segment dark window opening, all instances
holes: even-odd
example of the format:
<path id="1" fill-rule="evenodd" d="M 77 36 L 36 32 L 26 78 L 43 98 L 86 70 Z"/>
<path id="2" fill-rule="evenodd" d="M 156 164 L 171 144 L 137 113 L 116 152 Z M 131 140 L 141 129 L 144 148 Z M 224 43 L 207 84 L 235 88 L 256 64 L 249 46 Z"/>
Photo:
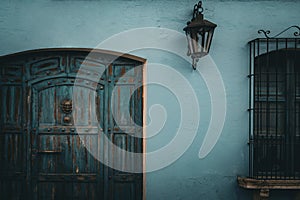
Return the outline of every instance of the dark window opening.
<path id="1" fill-rule="evenodd" d="M 287 39 L 257 39 L 250 42 L 250 63 L 251 67 L 250 72 L 250 133 L 250 176 L 254 178 L 263 179 L 300 179 L 300 51 L 298 39 L 291 40 Z M 285 48 L 280 48 L 281 44 Z"/>

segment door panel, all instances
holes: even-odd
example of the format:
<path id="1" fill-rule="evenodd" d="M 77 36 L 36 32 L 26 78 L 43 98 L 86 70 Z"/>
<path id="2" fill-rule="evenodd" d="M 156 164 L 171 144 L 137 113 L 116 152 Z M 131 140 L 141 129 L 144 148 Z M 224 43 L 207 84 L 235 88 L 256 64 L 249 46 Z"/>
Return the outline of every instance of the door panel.
<path id="1" fill-rule="evenodd" d="M 71 138 L 73 136 L 65 135 L 46 135 L 38 134 L 37 139 L 38 147 L 36 152 L 33 152 L 37 155 L 33 161 L 33 167 L 37 169 L 37 173 L 73 173 L 72 159 Z"/>
<path id="2" fill-rule="evenodd" d="M 38 186 L 37 192 L 38 198 L 39 199 L 47 200 L 62 199 L 72 199 L 73 195 L 73 192 L 72 183 L 58 182 L 41 182 Z"/>
<path id="3" fill-rule="evenodd" d="M 16 178 L 10 177 L 8 178 L 7 176 L 6 178 L 2 177 L 0 181 L 0 189 L 1 199 L 14 200 L 23 200 L 26 195 L 25 190 L 26 192 L 26 184 L 25 177 L 21 178 L 24 180 L 16 180 Z"/>
<path id="4" fill-rule="evenodd" d="M 21 111 L 22 103 L 22 86 L 20 85 L 3 85 L 1 88 L 1 111 L 2 121 L 1 119 L 2 124 L 2 128 L 4 128 L 4 130 L 11 131 L 21 131 L 21 117 L 22 109 Z"/>
<path id="5" fill-rule="evenodd" d="M 24 161 L 25 163 L 24 157 L 26 156 L 26 152 L 24 152 L 25 146 L 25 138 L 23 134 L 19 133 L 3 133 L 1 134 L 0 135 L 0 153 L 1 173 L 6 172 L 4 173 L 11 172 L 16 172 L 20 173 L 25 171 L 24 166 Z"/>
<path id="6" fill-rule="evenodd" d="M 83 198 L 85 195 L 90 196 L 98 197 L 95 192 L 99 190 L 91 190 L 100 186 L 96 184 L 97 176 L 103 177 L 103 172 L 98 171 L 98 165 L 100 164 L 93 155 L 89 153 L 88 148 L 96 153 L 100 149 L 99 144 L 99 139 L 100 127 L 96 126 L 98 119 L 103 122 L 103 115 L 99 105 L 103 104 L 103 86 L 94 92 L 92 89 L 79 84 L 75 86 L 73 85 L 65 85 L 56 81 L 56 85 L 52 87 L 45 87 L 43 81 L 32 86 L 33 90 L 32 100 L 34 101 L 32 109 L 32 117 L 35 122 L 32 128 L 37 131 L 33 134 L 32 141 L 32 151 L 33 155 L 32 164 L 33 177 L 37 178 L 35 181 L 38 196 L 48 193 L 52 194 L 54 199 L 65 193 L 71 193 L 70 197 L 63 197 L 72 199 L 77 198 Z M 68 187 L 63 188 L 59 187 L 61 181 L 69 181 L 74 182 Z M 89 185 L 93 186 L 89 189 L 84 189 Z M 80 183 L 88 181 L 92 183 Z M 97 118 L 96 112 L 99 113 Z M 64 78 L 63 82 L 67 82 Z"/>
<path id="7" fill-rule="evenodd" d="M 26 180 L 26 133 L 23 129 L 23 121 L 22 117 L 23 107 L 23 91 L 22 78 L 23 68 L 21 65 L 3 64 L 0 67 L 0 139 L 0 190 L 1 198 L 17 200 L 18 199 L 22 199 L 27 189 Z"/>
<path id="8" fill-rule="evenodd" d="M 142 103 L 138 104 L 137 102 L 142 100 L 142 88 L 139 87 L 142 81 L 142 68 L 129 65 L 114 65 L 110 71 L 113 74 L 108 74 L 113 78 L 109 88 L 109 108 L 111 108 L 111 112 L 109 112 L 109 117 L 110 121 L 109 126 L 112 127 L 108 133 L 108 136 L 110 140 L 115 146 L 107 150 L 108 153 L 112 162 L 112 166 L 117 166 L 117 170 L 110 167 L 108 171 L 109 183 L 109 199 L 142 199 L 142 190 L 143 180 L 142 173 L 134 173 L 141 171 L 143 163 L 142 156 L 134 156 L 134 154 L 127 154 L 118 150 L 120 148 L 128 152 L 141 153 L 142 151 L 142 132 L 140 123 L 142 120 Z"/>

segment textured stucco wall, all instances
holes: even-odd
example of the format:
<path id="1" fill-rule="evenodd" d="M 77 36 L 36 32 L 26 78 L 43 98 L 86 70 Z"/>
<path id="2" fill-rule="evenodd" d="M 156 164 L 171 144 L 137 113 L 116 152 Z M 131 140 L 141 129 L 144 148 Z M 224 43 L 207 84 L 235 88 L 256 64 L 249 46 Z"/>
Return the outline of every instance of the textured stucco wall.
<path id="1" fill-rule="evenodd" d="M 147 174 L 146 191 L 148 200 L 172 199 L 194 200 L 196 199 L 219 200 L 251 199 L 251 194 L 237 186 L 236 175 L 248 175 L 248 148 L 247 144 L 248 124 L 247 108 L 248 102 L 248 55 L 247 42 L 257 36 L 257 30 L 262 28 L 269 29 L 276 33 L 291 25 L 299 24 L 300 1 L 203 1 L 205 9 L 205 17 L 218 24 L 211 49 L 211 56 L 218 68 L 222 76 L 226 90 L 227 102 L 227 113 L 223 132 L 217 144 L 211 153 L 204 159 L 198 159 L 198 153 L 210 120 L 211 106 L 210 97 L 203 79 L 195 74 L 191 69 L 190 64 L 169 53 L 152 50 L 143 50 L 135 53 L 147 59 L 149 63 L 153 62 L 165 64 L 175 69 L 186 77 L 194 88 L 199 101 L 201 118 L 197 135 L 192 145 L 181 158 L 171 165 L 161 170 Z M 31 49 L 55 47 L 96 47 L 100 42 L 113 35 L 129 29 L 147 27 L 156 27 L 167 28 L 181 32 L 186 23 L 191 17 L 191 9 L 196 2 L 192 0 L 154 1 L 143 0 L 119 1 L 115 0 L 93 1 L 32 0 L 30 1 L 2 0 L 0 4 L 0 55 Z M 174 95 L 165 88 L 155 85 L 148 88 L 148 107 L 158 103 L 164 105 L 168 115 L 165 126 L 159 134 L 147 141 L 147 147 L 150 152 L 167 144 L 174 135 L 180 121 L 180 107 Z M 271 192 L 272 199 L 291 199 L 292 192 Z M 173 79 L 169 74 L 164 74 L 165 79 Z"/>

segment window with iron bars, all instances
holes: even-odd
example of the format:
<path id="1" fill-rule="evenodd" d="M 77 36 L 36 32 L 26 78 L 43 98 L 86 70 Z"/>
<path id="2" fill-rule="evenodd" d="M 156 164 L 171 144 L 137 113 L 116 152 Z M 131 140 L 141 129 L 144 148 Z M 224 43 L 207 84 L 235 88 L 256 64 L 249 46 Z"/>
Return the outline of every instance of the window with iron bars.
<path id="1" fill-rule="evenodd" d="M 256 39 L 250 42 L 250 103 L 249 107 L 250 115 L 249 137 L 250 141 L 250 177 L 258 179 L 300 179 L 300 39 L 282 38 L 265 38 L 263 39 Z"/>

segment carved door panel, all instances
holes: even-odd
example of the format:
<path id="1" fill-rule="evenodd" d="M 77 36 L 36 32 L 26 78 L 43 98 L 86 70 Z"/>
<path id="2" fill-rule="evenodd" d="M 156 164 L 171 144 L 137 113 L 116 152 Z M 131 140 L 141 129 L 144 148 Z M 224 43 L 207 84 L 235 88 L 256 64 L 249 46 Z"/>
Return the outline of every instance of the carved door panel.
<path id="1" fill-rule="evenodd" d="M 26 141 L 26 130 L 23 125 L 24 121 L 23 115 L 24 103 L 22 100 L 24 88 L 22 83 L 23 65 L 15 65 L 7 64 L 1 66 L 0 71 L 0 194 L 0 198 L 16 200 L 21 199 L 25 195 L 26 189 Z"/>
<path id="2" fill-rule="evenodd" d="M 108 193 L 109 199 L 142 199 L 143 179 L 141 171 L 143 167 L 142 151 L 143 145 L 142 139 L 143 135 L 142 126 L 143 126 L 142 105 L 142 97 L 143 91 L 141 86 L 142 82 L 142 67 L 136 67 L 132 64 L 127 64 L 119 65 L 117 64 L 110 67 L 109 74 L 112 78 L 108 88 L 108 99 L 110 111 L 109 114 L 108 127 L 108 138 L 116 145 L 106 149 L 112 166 L 112 167 L 107 170 L 109 182 L 107 191 Z M 131 154 L 126 152 L 138 153 L 140 154 Z M 126 151 L 124 152 L 120 151 L 119 148 Z"/>
<path id="3" fill-rule="evenodd" d="M 33 193 L 36 199 L 79 199 L 85 197 L 91 199 L 96 199 L 104 193 L 98 188 L 102 188 L 98 180 L 103 179 L 103 171 L 95 156 L 94 152 L 102 152 L 99 147 L 101 126 L 97 126 L 103 122 L 103 92 L 104 87 L 102 86 L 95 91 L 85 85 L 75 85 L 70 84 L 74 79 L 57 78 L 50 81 L 49 80 L 41 82 L 32 86 L 32 128 L 31 141 L 32 161 Z M 79 109 L 73 108 L 74 101 L 81 105 Z M 72 93 L 75 87 L 77 93 Z M 93 151 L 93 156 L 88 150 Z"/>

